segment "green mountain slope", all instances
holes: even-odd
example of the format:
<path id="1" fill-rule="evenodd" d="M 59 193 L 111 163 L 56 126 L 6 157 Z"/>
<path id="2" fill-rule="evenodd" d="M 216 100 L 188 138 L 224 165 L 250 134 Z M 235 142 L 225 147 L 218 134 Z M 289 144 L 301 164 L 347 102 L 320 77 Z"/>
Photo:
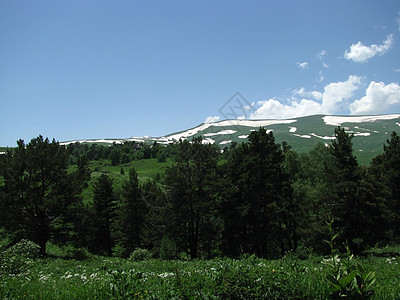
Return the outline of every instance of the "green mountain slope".
<path id="1" fill-rule="evenodd" d="M 334 139 L 334 128 L 340 125 L 345 128 L 348 133 L 354 133 L 353 148 L 360 164 L 368 165 L 372 158 L 383 152 L 383 146 L 390 135 L 392 131 L 400 132 L 400 114 L 392 114 L 390 115 L 364 116 L 329 116 L 317 115 L 285 120 L 226 120 L 210 123 L 203 123 L 191 129 L 167 135 L 163 137 L 134 137 L 126 139 L 86 140 L 79 142 L 96 143 L 122 143 L 125 141 L 133 141 L 149 143 L 157 142 L 163 144 L 172 143 L 181 139 L 190 139 L 199 135 L 203 136 L 205 142 L 218 144 L 221 148 L 229 147 L 232 142 L 240 143 L 247 141 L 248 134 L 253 130 L 263 127 L 268 130 L 272 130 L 276 139 L 280 143 L 286 141 L 296 152 L 303 152 L 311 150 L 319 143 L 330 144 L 332 139 Z M 77 141 L 70 141 L 63 144 L 73 143 Z"/>
<path id="2" fill-rule="evenodd" d="M 219 144 L 222 148 L 229 145 L 233 142 L 241 143 L 246 140 L 247 135 L 253 130 L 257 129 L 261 126 L 268 130 L 272 130 L 277 141 L 281 143 L 285 140 L 296 152 L 303 152 L 308 151 L 315 147 L 318 143 L 330 144 L 332 139 L 334 139 L 334 129 L 339 125 L 345 128 L 347 132 L 354 134 L 353 144 L 353 148 L 360 164 L 368 164 L 372 158 L 383 152 L 383 146 L 393 131 L 400 132 L 400 114 L 394 115 L 364 116 L 328 116 L 316 115 L 287 120 L 228 120 L 207 124 L 202 124 L 190 130 L 169 135 L 159 140 L 172 141 L 181 138 L 192 138 L 201 134 L 207 142 Z"/>

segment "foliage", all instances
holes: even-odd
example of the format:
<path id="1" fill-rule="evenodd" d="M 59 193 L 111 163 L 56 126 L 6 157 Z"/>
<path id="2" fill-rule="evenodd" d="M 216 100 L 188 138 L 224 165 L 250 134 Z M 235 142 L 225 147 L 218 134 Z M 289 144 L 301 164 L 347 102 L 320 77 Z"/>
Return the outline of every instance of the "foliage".
<path id="1" fill-rule="evenodd" d="M 358 192 L 360 185 L 360 175 L 358 163 L 353 153 L 352 142 L 353 134 L 347 134 L 343 128 L 337 127 L 335 131 L 336 140 L 333 141 L 330 150 L 333 158 L 331 165 L 326 167 L 326 171 L 331 182 L 332 189 L 327 193 L 326 200 L 332 208 L 331 213 L 336 219 L 335 225 L 337 231 L 341 233 L 340 238 L 343 242 L 347 240 L 352 248 L 359 253 L 362 249 L 363 237 L 362 224 L 364 223 L 362 209 L 362 199 L 359 198 Z"/>
<path id="2" fill-rule="evenodd" d="M 129 172 L 129 179 L 124 182 L 122 188 L 121 199 L 118 207 L 116 211 L 117 215 L 113 226 L 116 227 L 114 235 L 118 245 L 125 250 L 121 253 L 123 257 L 127 257 L 136 247 L 140 247 L 142 243 L 144 226 L 144 221 L 146 217 L 147 208 L 141 193 L 137 173 L 133 167 Z"/>
<path id="3" fill-rule="evenodd" d="M 193 139 L 191 143 L 187 140 L 178 142 L 175 158 L 175 164 L 167 169 L 165 181 L 166 187 L 169 191 L 171 204 L 171 219 L 166 226 L 170 226 L 170 230 L 180 245 L 180 250 L 187 251 L 191 258 L 197 258 L 199 254 L 200 246 L 205 245 L 205 252 L 209 252 L 212 239 L 216 238 L 216 234 L 209 234 L 215 228 L 212 223 L 212 218 L 215 208 L 214 195 L 215 197 L 214 184 L 216 179 L 217 159 L 217 152 L 215 147 L 209 144 L 202 144 L 202 137 Z"/>
<path id="4" fill-rule="evenodd" d="M 330 247 L 331 251 L 331 258 L 322 262 L 327 264 L 330 269 L 330 273 L 325 277 L 331 288 L 329 298 L 334 299 L 367 299 L 371 298 L 374 292 L 372 288 L 376 280 L 376 276 L 375 271 L 368 272 L 363 266 L 362 264 L 353 262 L 354 257 L 350 252 L 350 251 L 347 245 L 346 248 L 347 252 L 345 260 L 341 261 L 334 246 L 334 241 L 338 236 L 337 232 L 335 235 L 332 227 L 334 222 L 332 218 L 327 224 L 330 235 L 330 239 L 326 241 Z"/>
<path id="5" fill-rule="evenodd" d="M 129 260 L 134 261 L 142 261 L 150 259 L 151 257 L 152 256 L 150 251 L 146 249 L 140 248 L 136 248 L 131 254 L 129 257 Z"/>
<path id="6" fill-rule="evenodd" d="M 26 239 L 22 239 L 21 241 L 15 244 L 6 250 L 6 253 L 16 255 L 22 256 L 28 258 L 35 259 L 39 257 L 40 251 L 40 246 L 37 244 L 31 241 Z"/>
<path id="7" fill-rule="evenodd" d="M 19 274 L 27 270 L 33 263 L 33 259 L 38 259 L 40 252 L 40 246 L 29 240 L 24 239 L 5 250 L 0 254 L 0 274 L 10 274 L 14 275 Z"/>
<path id="8" fill-rule="evenodd" d="M 81 164 L 76 173 L 68 174 L 68 157 L 64 147 L 54 140 L 52 142 L 40 136 L 33 139 L 26 146 L 23 140 L 18 140 L 18 147 L 7 151 L 6 157 L 2 161 L 2 174 L 4 178 L 4 186 L 0 197 L 3 214 L 2 225 L 14 234 L 15 238 L 29 238 L 40 246 L 42 256 L 46 251 L 46 243 L 51 238 L 67 235 L 73 230 L 72 222 L 74 215 L 81 205 L 80 194 L 84 186 L 85 176 L 84 164 Z"/>
<path id="9" fill-rule="evenodd" d="M 228 160 L 226 169 L 227 182 L 226 193 L 222 198 L 220 211 L 223 218 L 225 227 L 223 231 L 224 250 L 228 255 L 237 256 L 242 253 L 253 253 L 263 257 L 276 257 L 284 254 L 287 250 L 295 248 L 297 243 L 296 222 L 293 214 L 296 210 L 296 206 L 293 200 L 289 176 L 283 168 L 284 154 L 280 145 L 276 143 L 272 133 L 261 128 L 257 131 L 251 132 L 248 143 L 244 143 L 233 150 Z"/>
<path id="10" fill-rule="evenodd" d="M 2 156 L 0 172 L 0 227 L 2 239 L 0 247 L 4 248 L 23 238 L 28 238 L 41 245 L 42 255 L 49 240 L 63 248 L 63 258 L 82 260 L 91 256 L 89 252 L 112 257 L 128 257 L 137 248 L 149 249 L 154 256 L 169 260 L 224 257 L 239 257 L 253 254 L 265 258 L 281 258 L 285 268 L 298 269 L 300 259 L 309 259 L 314 253 L 325 254 L 330 251 L 329 245 L 320 242 L 327 232 L 324 222 L 329 214 L 335 217 L 334 229 L 341 234 L 336 239 L 338 249 L 346 252 L 345 243 L 357 255 L 372 247 L 398 241 L 399 215 L 399 184 L 400 140 L 395 132 L 384 147 L 383 154 L 376 157 L 371 166 L 360 167 L 353 152 L 353 136 L 338 126 L 335 130 L 335 140 L 329 145 L 319 144 L 309 153 L 295 153 L 286 142 L 277 143 L 272 131 L 260 128 L 249 135 L 248 141 L 220 151 L 217 145 L 205 144 L 201 137 L 168 145 L 127 142 L 123 144 L 104 145 L 72 144 L 66 148 L 40 136 L 27 145 L 20 141 L 17 149 L 7 150 L 7 154 Z M 184 276 L 179 268 L 173 271 L 179 297 L 188 297 L 192 294 L 186 289 Z M 396 258 L 396 252 L 383 254 Z M 378 256 L 378 252 L 363 252 Z"/>
<path id="11" fill-rule="evenodd" d="M 165 299 L 326 299 L 331 291 L 329 283 L 321 279 L 331 272 L 331 268 L 321 262 L 321 257 L 316 257 L 306 260 L 293 260 L 291 265 L 281 260 L 264 260 L 251 255 L 238 259 L 224 259 L 181 261 L 174 260 L 170 261 L 156 260 L 134 261 L 118 258 L 107 258 L 95 256 L 82 261 L 56 258 L 38 259 L 18 276 L 0 275 L 0 299 L 6 299 L 108 299 L 112 298 L 127 299 Z M 376 270 L 377 275 L 372 299 L 397 299 L 400 292 L 397 261 L 387 262 L 387 258 L 373 258 L 367 259 L 354 257 L 353 260 Z"/>
<path id="12" fill-rule="evenodd" d="M 92 238 L 90 244 L 91 250 L 96 253 L 111 256 L 113 243 L 111 236 L 112 230 L 111 226 L 114 215 L 115 203 L 114 192 L 112 184 L 112 179 L 104 173 L 94 182 L 94 188 L 93 209 L 90 229 Z"/>
<path id="13" fill-rule="evenodd" d="M 385 257 L 400 257 L 400 246 L 390 245 L 386 245 L 382 247 L 380 247 L 376 246 L 366 250 L 363 254 L 367 255 Z"/>
<path id="14" fill-rule="evenodd" d="M 160 258 L 164 260 L 169 260 L 178 258 L 177 257 L 177 250 L 176 243 L 171 239 L 166 236 L 162 239 L 161 243 L 160 252 Z"/>
<path id="15" fill-rule="evenodd" d="M 382 207 L 386 228 L 386 238 L 388 242 L 400 241 L 398 233 L 400 230 L 400 137 L 396 132 L 392 132 L 390 140 L 387 140 L 387 144 L 383 146 L 384 153 L 375 158 L 372 165 L 374 173 L 374 181 L 381 183 L 380 195 L 383 199 L 383 209 Z"/>

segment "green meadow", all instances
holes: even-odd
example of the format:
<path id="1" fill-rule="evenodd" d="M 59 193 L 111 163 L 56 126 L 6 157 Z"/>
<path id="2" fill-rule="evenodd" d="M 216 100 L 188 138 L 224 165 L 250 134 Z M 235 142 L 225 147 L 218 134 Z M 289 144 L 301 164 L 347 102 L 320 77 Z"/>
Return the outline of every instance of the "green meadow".
<path id="1" fill-rule="evenodd" d="M 311 256 L 302 260 L 294 254 L 289 254 L 278 260 L 266 260 L 247 255 L 239 259 L 220 258 L 209 260 L 172 260 L 150 259 L 138 261 L 120 258 L 95 256 L 75 249 L 60 248 L 50 244 L 48 247 L 49 257 L 45 258 L 29 259 L 15 258 L 13 266 L 3 265 L 11 262 L 3 260 L 0 277 L 0 299 L 7 299 L 327 299 L 332 290 L 325 278 L 330 272 L 327 257 Z M 374 271 L 377 279 L 372 286 L 373 293 L 371 299 L 400 299 L 399 249 L 397 248 L 391 254 L 376 248 L 364 257 L 354 258 L 355 262 L 363 264 L 367 271 Z M 347 299 L 362 299 L 348 297 Z"/>

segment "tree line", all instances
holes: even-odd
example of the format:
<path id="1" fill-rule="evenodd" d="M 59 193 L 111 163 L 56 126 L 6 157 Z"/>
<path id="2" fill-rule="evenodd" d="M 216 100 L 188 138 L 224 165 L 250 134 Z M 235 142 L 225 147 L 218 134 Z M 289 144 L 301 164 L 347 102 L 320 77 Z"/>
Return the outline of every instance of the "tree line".
<path id="1" fill-rule="evenodd" d="M 155 142 L 151 145 L 146 144 L 133 141 L 126 141 L 123 143 L 113 143 L 111 147 L 103 145 L 93 144 L 89 146 L 88 144 L 82 144 L 79 142 L 69 144 L 66 149 L 69 155 L 69 160 L 71 164 L 77 164 L 78 159 L 83 156 L 90 161 L 97 161 L 103 159 L 109 159 L 114 167 L 115 166 L 121 164 L 125 164 L 135 160 L 155 158 L 160 162 L 165 162 L 166 158 L 170 156 L 171 151 L 173 151 L 173 145 L 164 146 Z"/>
<path id="2" fill-rule="evenodd" d="M 308 153 L 296 153 L 287 143 L 277 144 L 272 132 L 267 132 L 264 128 L 251 132 L 246 142 L 221 152 L 218 146 L 204 143 L 201 137 L 181 141 L 167 148 L 161 145 L 139 146 L 134 143 L 111 147 L 65 146 L 40 136 L 26 144 L 20 139 L 16 148 L 8 150 L 1 158 L 0 197 L 1 208 L 0 225 L 14 241 L 26 238 L 38 243 L 44 256 L 48 240 L 62 245 L 72 244 L 77 247 L 83 247 L 96 254 L 127 257 L 135 248 L 144 248 L 163 258 L 175 258 L 181 252 L 191 258 L 209 258 L 219 256 L 237 257 L 244 254 L 254 254 L 260 257 L 273 258 L 282 257 L 286 252 L 304 248 L 321 254 L 329 251 L 322 241 L 327 237 L 326 220 L 333 218 L 335 231 L 339 233 L 338 245 L 348 245 L 353 252 L 360 253 L 369 246 L 400 242 L 400 138 L 394 131 L 383 147 L 383 153 L 375 157 L 369 166 L 359 166 L 351 145 L 353 136 L 339 126 L 335 131 L 335 140 L 327 147 L 321 143 Z M 104 173 L 92 180 L 87 161 L 104 157 L 99 154 L 108 151 L 107 158 L 112 160 L 111 153 L 116 150 L 132 156 L 139 151 L 148 151 L 147 157 L 156 157 L 160 153 L 173 158 L 173 163 L 158 182 L 148 180 L 140 183 L 135 168 L 130 169 L 129 174 L 121 189 L 116 189 L 110 176 Z M 93 194 L 92 199 L 83 199 L 82 193 L 91 179 Z"/>

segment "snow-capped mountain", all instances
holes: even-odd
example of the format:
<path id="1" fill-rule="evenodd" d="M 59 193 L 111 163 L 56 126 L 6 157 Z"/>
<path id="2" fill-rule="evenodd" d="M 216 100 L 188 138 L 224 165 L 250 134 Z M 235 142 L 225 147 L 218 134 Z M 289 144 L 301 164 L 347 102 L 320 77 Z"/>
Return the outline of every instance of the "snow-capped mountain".
<path id="1" fill-rule="evenodd" d="M 189 139 L 202 135 L 204 143 L 218 144 L 223 148 L 230 145 L 233 142 L 241 143 L 246 141 L 249 134 L 252 130 L 256 130 L 260 127 L 264 127 L 268 131 L 272 131 L 277 142 L 281 142 L 285 141 L 296 151 L 301 152 L 310 150 L 320 143 L 329 144 L 334 138 L 334 129 L 338 126 L 345 128 L 347 132 L 354 134 L 353 147 L 355 153 L 361 162 L 366 163 L 370 161 L 375 156 L 382 152 L 386 140 L 390 138 L 392 131 L 400 132 L 400 114 L 392 114 L 388 115 L 360 116 L 329 116 L 317 115 L 284 120 L 277 119 L 273 120 L 252 120 L 244 119 L 226 120 L 201 124 L 191 129 L 171 134 L 161 137 L 133 137 L 125 139 L 99 139 L 62 142 L 66 144 L 77 142 L 96 143 L 122 143 L 126 141 L 132 141 L 150 143 L 156 142 L 163 144 L 173 143 L 181 139 Z"/>

